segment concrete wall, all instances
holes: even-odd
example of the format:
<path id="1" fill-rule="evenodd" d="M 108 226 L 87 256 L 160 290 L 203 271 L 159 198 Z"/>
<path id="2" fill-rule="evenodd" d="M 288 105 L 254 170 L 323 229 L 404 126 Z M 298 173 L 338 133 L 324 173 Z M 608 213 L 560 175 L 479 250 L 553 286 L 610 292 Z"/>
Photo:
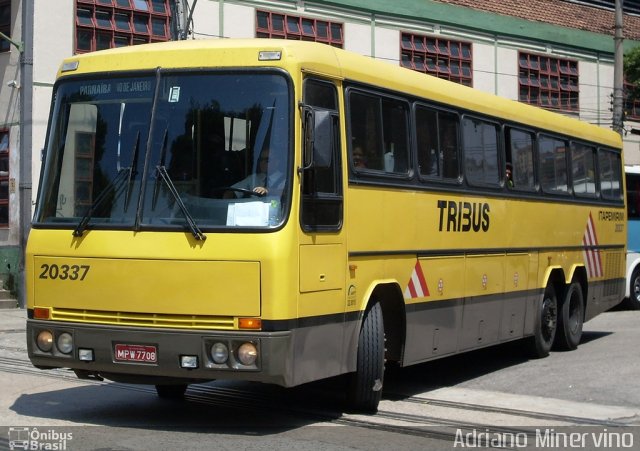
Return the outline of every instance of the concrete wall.
<path id="1" fill-rule="evenodd" d="M 75 16 L 74 1 L 58 2 L 53 8 L 51 0 L 34 0 L 34 31 L 34 55 L 33 76 L 34 80 L 33 95 L 32 165 L 32 173 L 33 187 L 32 194 L 34 203 L 37 193 L 42 151 L 44 147 L 46 135 L 46 124 L 48 119 L 52 93 L 53 84 L 62 59 L 73 55 L 75 39 Z"/>
<path id="2" fill-rule="evenodd" d="M 473 87 L 480 90 L 494 94 L 498 94 L 496 87 L 496 48 L 492 45 L 488 45 L 484 43 L 477 42 L 473 44 L 473 54 L 472 58 L 473 70 Z M 498 81 L 498 84 L 505 84 L 514 82 L 507 77 L 507 79 Z"/>
<path id="3" fill-rule="evenodd" d="M 0 274 L 8 273 L 7 262 L 14 259 L 16 247 L 19 243 L 19 191 L 18 193 L 20 162 L 20 129 L 19 125 L 20 117 L 20 97 L 23 88 L 20 84 L 20 53 L 15 46 L 11 45 L 8 52 L 0 53 L 0 128 L 9 130 L 9 227 L 0 229 L 0 248 L 6 247 L 7 251 L 0 252 Z M 21 1 L 13 0 L 11 6 L 11 20 L 12 26 L 10 32 L 12 40 L 19 42 L 22 34 L 21 21 Z M 10 86 L 6 84 L 14 82 L 15 86 Z"/>

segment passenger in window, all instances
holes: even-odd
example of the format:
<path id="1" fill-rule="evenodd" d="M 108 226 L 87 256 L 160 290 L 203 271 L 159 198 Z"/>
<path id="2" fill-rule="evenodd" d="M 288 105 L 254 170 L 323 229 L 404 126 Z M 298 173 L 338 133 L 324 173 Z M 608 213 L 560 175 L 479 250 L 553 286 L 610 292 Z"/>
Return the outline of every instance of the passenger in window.
<path id="1" fill-rule="evenodd" d="M 367 168 L 366 159 L 362 146 L 358 145 L 354 147 L 352 154 L 353 163 L 355 168 L 358 169 Z"/>
<path id="2" fill-rule="evenodd" d="M 239 190 L 251 191 L 259 196 L 264 196 L 275 190 L 283 190 L 285 180 L 284 173 L 272 162 L 272 168 L 269 172 L 270 163 L 269 165 L 270 149 L 268 148 L 262 151 L 258 159 L 257 167 L 257 171 L 244 179 L 230 186 L 239 191 L 230 190 L 224 193 L 224 198 L 240 198 L 246 194 Z"/>
<path id="3" fill-rule="evenodd" d="M 512 166 L 511 162 L 506 164 L 506 169 L 505 173 L 506 183 L 509 188 L 513 188 L 514 184 L 512 172 Z"/>

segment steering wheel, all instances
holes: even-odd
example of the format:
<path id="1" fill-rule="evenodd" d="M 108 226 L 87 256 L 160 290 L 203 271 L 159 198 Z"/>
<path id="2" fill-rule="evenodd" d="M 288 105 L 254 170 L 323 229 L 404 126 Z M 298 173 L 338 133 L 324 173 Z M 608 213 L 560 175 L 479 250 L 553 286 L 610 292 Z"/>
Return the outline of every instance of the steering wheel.
<path id="1" fill-rule="evenodd" d="M 252 196 L 258 197 L 262 197 L 266 194 L 262 193 L 260 193 L 247 189 L 234 187 L 228 186 L 230 187 L 224 187 L 214 188 L 213 191 L 230 191 L 242 193 L 244 198 Z"/>

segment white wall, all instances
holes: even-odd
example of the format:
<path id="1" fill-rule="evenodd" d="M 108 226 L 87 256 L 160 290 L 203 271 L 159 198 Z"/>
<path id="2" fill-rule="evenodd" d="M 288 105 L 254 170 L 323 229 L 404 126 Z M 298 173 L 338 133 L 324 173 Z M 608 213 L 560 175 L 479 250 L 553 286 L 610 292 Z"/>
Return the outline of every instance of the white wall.
<path id="1" fill-rule="evenodd" d="M 346 22 L 344 25 L 344 35 L 345 39 L 344 44 L 344 49 L 368 56 L 371 56 L 372 52 L 372 45 L 371 38 L 372 34 L 371 29 L 371 25 L 369 24 L 354 23 Z"/>
<path id="2" fill-rule="evenodd" d="M 47 123 L 51 101 L 52 87 L 62 60 L 73 55 L 75 40 L 75 18 L 74 1 L 57 2 L 54 8 L 50 0 L 34 0 L 34 23 L 33 78 L 34 86 L 32 91 L 33 95 L 32 148 L 32 199 L 34 203 L 37 195 L 41 162 L 41 151 L 44 147 Z"/>
<path id="3" fill-rule="evenodd" d="M 194 37 L 198 39 L 204 39 L 220 37 L 220 24 L 219 17 L 220 3 L 216 1 L 206 0 L 202 0 L 196 4 L 193 19 L 193 27 Z"/>
<path id="4" fill-rule="evenodd" d="M 518 51 L 510 48 L 498 47 L 497 54 L 496 68 L 498 75 L 496 94 L 513 100 L 518 100 Z"/>
<path id="5" fill-rule="evenodd" d="M 606 83 L 613 80 L 613 67 L 608 67 L 597 62 L 579 61 L 579 68 L 580 110 L 580 119 L 584 121 L 600 125 L 610 125 L 612 115 L 606 102 L 612 92 L 611 83 Z"/>
<path id="6" fill-rule="evenodd" d="M 255 37 L 255 26 L 256 17 L 255 8 L 229 3 L 224 3 L 224 27 L 222 31 L 224 36 L 230 38 L 242 38 Z"/>
<path id="7" fill-rule="evenodd" d="M 400 57 L 400 32 L 395 29 L 391 29 L 380 27 L 376 27 L 375 32 L 375 52 L 374 54 L 375 58 L 395 65 L 399 65 Z M 345 39 L 352 39 L 349 37 L 345 36 Z"/>
<path id="8" fill-rule="evenodd" d="M 489 93 L 496 94 L 495 69 L 495 46 L 477 42 L 472 44 L 473 54 L 473 87 Z"/>
<path id="9" fill-rule="evenodd" d="M 50 0 L 34 0 L 34 63 L 33 67 L 34 75 L 34 83 L 53 83 L 62 59 L 73 55 L 75 39 L 75 32 L 74 1 L 57 2 L 54 8 Z"/>

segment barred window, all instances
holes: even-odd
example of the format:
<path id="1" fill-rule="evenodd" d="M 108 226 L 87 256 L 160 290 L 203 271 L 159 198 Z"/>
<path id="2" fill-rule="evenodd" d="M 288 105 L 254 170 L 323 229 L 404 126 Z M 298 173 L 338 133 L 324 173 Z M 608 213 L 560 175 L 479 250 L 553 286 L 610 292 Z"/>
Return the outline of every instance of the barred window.
<path id="1" fill-rule="evenodd" d="M 301 17 L 300 16 L 263 11 L 258 10 L 256 13 L 256 37 L 263 38 L 275 38 L 311 41 L 325 43 L 337 47 L 342 48 L 344 43 L 343 36 L 343 24 L 324 20 Z"/>
<path id="2" fill-rule="evenodd" d="M 519 57 L 519 101 L 545 108 L 567 111 L 579 111 L 579 74 L 577 61 L 565 59 L 520 52 Z"/>
<path id="3" fill-rule="evenodd" d="M 0 31 L 10 38 L 11 35 L 11 0 L 0 0 Z M 0 39 L 0 52 L 5 52 L 10 50 L 10 42 L 4 39 Z"/>
<path id="4" fill-rule="evenodd" d="M 9 130 L 0 130 L 0 227 L 8 227 L 9 223 Z"/>
<path id="5" fill-rule="evenodd" d="M 79 53 L 145 43 L 167 41 L 171 39 L 170 23 L 171 17 L 168 0 L 76 0 L 76 39 L 75 52 Z"/>
<path id="6" fill-rule="evenodd" d="M 472 48 L 471 43 L 413 34 L 403 32 L 401 38 L 401 66 L 468 86 L 472 86 Z"/>

